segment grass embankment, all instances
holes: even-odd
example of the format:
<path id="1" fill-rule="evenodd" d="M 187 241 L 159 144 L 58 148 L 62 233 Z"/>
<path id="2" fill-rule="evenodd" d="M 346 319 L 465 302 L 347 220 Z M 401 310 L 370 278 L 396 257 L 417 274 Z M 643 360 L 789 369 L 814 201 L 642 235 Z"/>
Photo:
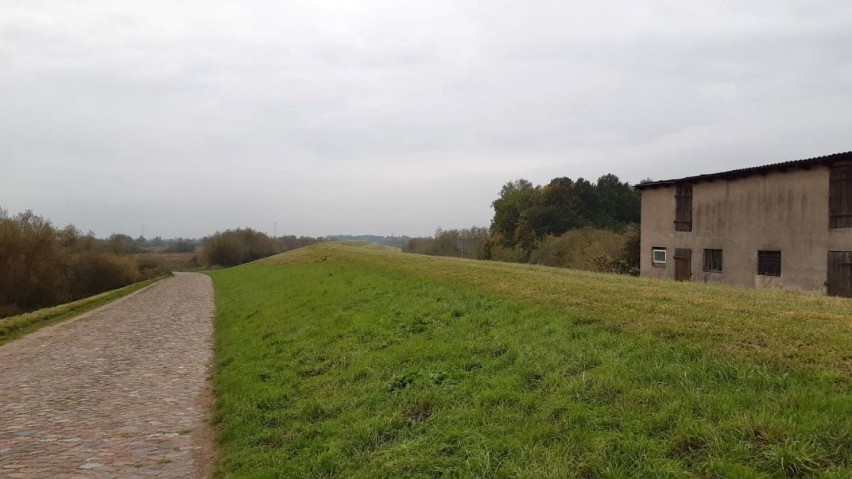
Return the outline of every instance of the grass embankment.
<path id="1" fill-rule="evenodd" d="M 849 477 L 852 472 L 852 324 L 849 301 L 796 294 L 657 281 L 534 267 L 415 256 L 339 245 L 317 245 L 253 264 L 212 272 L 217 294 L 216 364 L 215 381 L 220 450 L 217 474 L 229 477 L 792 477 L 802 476 Z"/>
<path id="2" fill-rule="evenodd" d="M 144 281 L 69 303 L 35 311 L 16 316 L 0 319 L 0 345 L 23 336 L 43 327 L 58 323 L 89 311 L 139 290 L 162 279 L 162 277 Z"/>

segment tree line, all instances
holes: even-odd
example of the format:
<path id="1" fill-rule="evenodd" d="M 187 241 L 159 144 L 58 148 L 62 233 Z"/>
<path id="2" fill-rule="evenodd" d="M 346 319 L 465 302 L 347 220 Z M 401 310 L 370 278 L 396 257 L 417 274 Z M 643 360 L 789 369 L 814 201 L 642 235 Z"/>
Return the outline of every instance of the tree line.
<path id="1" fill-rule="evenodd" d="M 245 263 L 322 241 L 323 239 L 303 236 L 299 237 L 291 235 L 272 238 L 264 233 L 256 231 L 250 228 L 238 228 L 216 233 L 203 239 L 202 262 L 209 266 L 222 266 L 227 267 Z"/>
<path id="2" fill-rule="evenodd" d="M 98 239 L 91 233 L 83 233 L 71 225 L 58 229 L 49 221 L 29 210 L 12 216 L 0 208 L 0 318 L 83 298 L 168 273 L 158 262 L 131 256 L 124 238 L 115 235 L 107 239 Z"/>
<path id="3" fill-rule="evenodd" d="M 507 182 L 501 189 L 497 199 L 492 202 L 494 214 L 489 228 L 476 227 L 456 230 L 438 230 L 432 238 L 412 238 L 403 250 L 408 252 L 538 264 L 598 271 L 637 274 L 639 261 L 640 196 L 629 183 L 620 181 L 616 175 L 606 174 L 593 183 L 580 177 L 575 181 L 567 177 L 554 178 L 547 185 L 536 185 L 524 179 Z"/>
<path id="4" fill-rule="evenodd" d="M 445 230 L 439 227 L 433 237 L 424 237 L 410 238 L 402 249 L 406 252 L 438 256 L 455 256 L 474 259 L 489 259 L 486 254 L 486 242 L 490 236 L 487 228 L 474 226 L 466 229 L 453 229 Z"/>
<path id="5" fill-rule="evenodd" d="M 141 236 L 135 239 L 125 234 L 113 234 L 107 238 L 98 238 L 92 233 L 83 233 L 72 225 L 60 228 L 29 210 L 12 216 L 0 207 L 0 318 L 6 317 L 87 297 L 134 283 L 168 274 L 171 266 L 163 261 L 163 253 L 185 255 L 199 251 L 185 267 L 233 266 L 317 242 L 319 238 L 287 236 L 273 238 L 249 228 L 222 231 L 201 239 L 179 238 L 165 240 L 159 237 L 147 239 Z"/>
<path id="6" fill-rule="evenodd" d="M 583 179 L 555 178 L 546 185 L 534 185 L 524 178 L 506 183 L 492 204 L 494 213 L 490 226 L 446 230 L 439 228 L 431 238 L 392 237 L 393 241 L 406 241 L 402 250 L 415 253 L 530 263 L 564 267 L 634 274 L 639 270 L 639 196 L 630 185 L 608 173 L 593 183 Z M 0 318 L 89 296 L 168 273 L 168 268 L 148 252 L 171 253 L 192 253 L 201 250 L 193 259 L 194 266 L 233 266 L 318 242 L 323 238 L 284 236 L 274 238 L 250 228 L 225 230 L 201 239 L 176 238 L 172 240 L 135 238 L 120 233 L 101 240 L 90 233 L 84 234 L 71 224 L 61 229 L 30 211 L 11 216 L 0 207 Z"/>

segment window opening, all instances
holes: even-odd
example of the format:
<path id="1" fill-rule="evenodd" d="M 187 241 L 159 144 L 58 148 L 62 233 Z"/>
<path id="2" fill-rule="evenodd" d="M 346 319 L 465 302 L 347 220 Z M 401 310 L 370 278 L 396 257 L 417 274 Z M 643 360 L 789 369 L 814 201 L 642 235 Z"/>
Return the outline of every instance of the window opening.
<path id="1" fill-rule="evenodd" d="M 781 251 L 758 251 L 758 275 L 773 276 L 781 276 Z"/>
<path id="2" fill-rule="evenodd" d="M 722 272 L 722 259 L 723 257 L 721 249 L 704 249 L 704 270 L 711 272 Z"/>
<path id="3" fill-rule="evenodd" d="M 652 263 L 655 265 L 664 265 L 666 262 L 666 248 L 658 248 L 654 247 L 656 248 L 652 248 Z"/>

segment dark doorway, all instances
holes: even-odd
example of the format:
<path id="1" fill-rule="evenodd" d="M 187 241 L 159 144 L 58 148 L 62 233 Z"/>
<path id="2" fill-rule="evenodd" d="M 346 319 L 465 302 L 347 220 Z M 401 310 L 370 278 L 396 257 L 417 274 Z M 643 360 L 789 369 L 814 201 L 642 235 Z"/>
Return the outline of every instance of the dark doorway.
<path id="1" fill-rule="evenodd" d="M 827 294 L 831 296 L 852 297 L 852 251 L 830 251 L 828 254 Z"/>
<path id="2" fill-rule="evenodd" d="M 687 281 L 691 279 L 691 249 L 676 248 L 674 257 L 675 261 L 675 280 L 680 281 Z"/>

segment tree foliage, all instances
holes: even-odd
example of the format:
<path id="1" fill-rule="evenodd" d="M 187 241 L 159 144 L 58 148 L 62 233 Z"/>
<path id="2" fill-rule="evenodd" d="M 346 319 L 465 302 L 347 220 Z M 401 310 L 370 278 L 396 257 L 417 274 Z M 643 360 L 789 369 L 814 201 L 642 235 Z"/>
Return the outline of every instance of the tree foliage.
<path id="1" fill-rule="evenodd" d="M 474 226 L 466 229 L 456 229 L 444 230 L 439 227 L 432 238 L 410 238 L 402 249 L 406 252 L 439 256 L 454 256 L 475 259 L 485 259 L 485 244 L 488 237 L 488 229 Z"/>
<path id="2" fill-rule="evenodd" d="M 634 241 L 638 244 L 638 229 L 633 225 L 620 232 L 597 228 L 585 228 L 573 229 L 559 236 L 547 236 L 540 241 L 530 255 L 529 262 L 542 265 L 611 273 L 630 274 L 638 274 L 638 250 L 634 261 L 632 248 Z"/>
<path id="3" fill-rule="evenodd" d="M 272 240 L 265 234 L 249 228 L 243 229 L 227 230 L 223 232 L 218 232 L 206 239 L 203 258 L 209 265 L 232 266 L 252 261 L 272 255 L 274 251 Z"/>
<path id="4" fill-rule="evenodd" d="M 211 236 L 204 239 L 204 247 L 202 259 L 207 265 L 215 265 L 227 267 L 249 262 L 303 246 L 318 242 L 317 238 L 306 237 L 286 236 L 271 238 L 267 235 L 249 228 L 239 228 L 218 232 Z"/>
<path id="5" fill-rule="evenodd" d="M 491 244 L 509 248 L 519 247 L 528 254 L 534 249 L 537 243 L 547 236 L 559 236 L 570 230 L 587 227 L 620 231 L 629 224 L 639 222 L 639 196 L 629 184 L 620 181 L 616 175 L 608 174 L 600 177 L 595 184 L 581 178 L 575 181 L 567 177 L 555 178 L 546 186 L 535 186 L 527 180 L 521 179 L 508 183 L 502 187 L 499 197 L 492 204 L 494 215 L 490 229 L 492 236 Z"/>
<path id="6" fill-rule="evenodd" d="M 432 238 L 414 238 L 408 241 L 404 251 L 431 255 L 462 256 L 457 238 L 468 236 L 482 239 L 472 242 L 464 257 L 514 262 L 528 262 L 546 265 L 606 272 L 637 274 L 639 263 L 639 243 L 640 197 L 633 188 L 612 173 L 600 177 L 595 184 L 580 177 L 575 181 L 568 177 L 553 178 L 547 185 L 537 186 L 523 178 L 502 185 L 498 198 L 492 204 L 494 215 L 489 229 L 451 230 L 446 231 L 439 229 Z"/>
<path id="7" fill-rule="evenodd" d="M 495 213 L 491 226 L 491 232 L 501 244 L 508 246 L 514 246 L 518 241 L 519 232 L 530 222 L 526 216 L 530 210 L 534 208 L 537 199 L 539 195 L 539 189 L 526 179 L 520 179 L 505 184 L 502 188 L 499 197 L 492 203 Z"/>
<path id="8" fill-rule="evenodd" d="M 135 239 L 125 234 L 113 234 L 105 239 L 97 239 L 92 232 L 84 234 L 72 225 L 61 228 L 54 227 L 50 221 L 28 210 L 12 217 L 0 207 L 0 318 L 79 299 L 168 273 L 161 259 L 155 253 L 193 253 L 199 244 L 199 240 L 179 238 L 165 240 L 159 237 L 148 240 L 141 236 Z M 203 258 L 208 265 L 232 266 L 317 242 L 317 238 L 288 236 L 273 238 L 251 229 L 236 229 L 217 233 L 205 239 Z"/>
<path id="9" fill-rule="evenodd" d="M 0 317 L 13 315 L 82 298 L 127 285 L 135 282 L 164 274 L 165 270 L 158 265 L 140 261 L 127 255 L 133 248 L 133 240 L 124 235 L 114 235 L 106 240 L 98 240 L 91 233 L 83 234 L 72 225 L 60 229 L 55 227 L 47 220 L 29 210 L 10 217 L 5 210 L 0 209 Z"/>

